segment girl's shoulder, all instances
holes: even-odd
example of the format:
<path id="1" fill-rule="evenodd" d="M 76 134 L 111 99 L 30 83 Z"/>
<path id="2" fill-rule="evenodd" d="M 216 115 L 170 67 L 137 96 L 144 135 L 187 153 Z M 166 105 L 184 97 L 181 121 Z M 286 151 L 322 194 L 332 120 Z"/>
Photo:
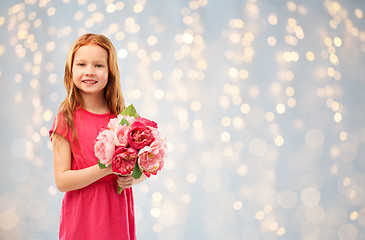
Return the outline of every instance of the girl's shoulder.
<path id="1" fill-rule="evenodd" d="M 49 137 L 52 138 L 54 134 L 57 134 L 67 138 L 69 131 L 70 128 L 67 120 L 67 116 L 65 116 L 64 112 L 60 111 L 56 114 L 56 115 L 53 120 L 53 123 L 49 131 Z"/>

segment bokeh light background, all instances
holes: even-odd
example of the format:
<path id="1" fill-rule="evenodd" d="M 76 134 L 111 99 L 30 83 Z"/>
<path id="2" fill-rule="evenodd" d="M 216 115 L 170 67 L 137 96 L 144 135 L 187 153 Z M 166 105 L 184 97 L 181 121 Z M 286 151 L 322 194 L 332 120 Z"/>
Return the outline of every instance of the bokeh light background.
<path id="1" fill-rule="evenodd" d="M 53 177 L 51 145 L 48 136 L 48 130 L 60 104 L 64 97 L 63 72 L 67 51 L 77 37 L 86 32 L 103 33 L 111 39 L 117 51 L 123 91 L 127 104 L 133 103 L 140 114 L 157 122 L 169 141 L 169 153 L 165 168 L 159 175 L 134 187 L 137 230 L 139 239 L 264 239 L 343 240 L 364 239 L 365 229 L 365 2 L 360 0 L 310 0 L 306 1 L 264 0 L 187 0 L 183 1 L 111 0 L 98 1 L 44 0 L 1 1 L 0 20 L 0 88 L 1 124 L 0 239 L 57 239 L 59 212 L 63 194 L 56 189 Z M 108 226 L 101 226 L 99 231 L 106 231 Z"/>

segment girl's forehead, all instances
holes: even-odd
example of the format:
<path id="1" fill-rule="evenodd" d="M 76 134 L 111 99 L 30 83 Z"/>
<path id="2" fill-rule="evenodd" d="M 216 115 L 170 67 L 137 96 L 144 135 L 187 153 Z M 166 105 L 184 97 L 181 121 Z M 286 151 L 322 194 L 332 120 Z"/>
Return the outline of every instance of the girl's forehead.
<path id="1" fill-rule="evenodd" d="M 108 58 L 108 54 L 107 50 L 100 46 L 96 44 L 91 43 L 89 44 L 80 46 L 76 51 L 75 54 L 75 59 L 80 57 L 95 58 L 101 58 L 106 59 Z"/>

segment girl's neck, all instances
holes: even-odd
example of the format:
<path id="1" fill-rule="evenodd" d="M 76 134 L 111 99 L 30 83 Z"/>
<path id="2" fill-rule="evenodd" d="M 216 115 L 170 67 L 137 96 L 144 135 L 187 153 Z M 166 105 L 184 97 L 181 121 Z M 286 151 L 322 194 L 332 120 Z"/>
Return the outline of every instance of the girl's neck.
<path id="1" fill-rule="evenodd" d="M 83 94 L 82 96 L 83 102 L 83 108 L 88 111 L 92 113 L 98 114 L 102 114 L 109 113 L 110 111 L 107 102 L 103 96 L 95 97 L 97 96 L 91 96 L 87 94 Z"/>

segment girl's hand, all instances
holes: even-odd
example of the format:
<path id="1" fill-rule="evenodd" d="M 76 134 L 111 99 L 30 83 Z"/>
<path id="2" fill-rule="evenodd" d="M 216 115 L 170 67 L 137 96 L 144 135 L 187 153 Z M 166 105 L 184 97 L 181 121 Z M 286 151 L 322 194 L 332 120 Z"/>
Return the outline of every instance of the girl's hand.
<path id="1" fill-rule="evenodd" d="M 119 175 L 117 181 L 117 182 L 119 186 L 119 187 L 124 188 L 128 188 L 132 187 L 134 178 L 130 175 L 122 175 L 124 176 Z"/>

